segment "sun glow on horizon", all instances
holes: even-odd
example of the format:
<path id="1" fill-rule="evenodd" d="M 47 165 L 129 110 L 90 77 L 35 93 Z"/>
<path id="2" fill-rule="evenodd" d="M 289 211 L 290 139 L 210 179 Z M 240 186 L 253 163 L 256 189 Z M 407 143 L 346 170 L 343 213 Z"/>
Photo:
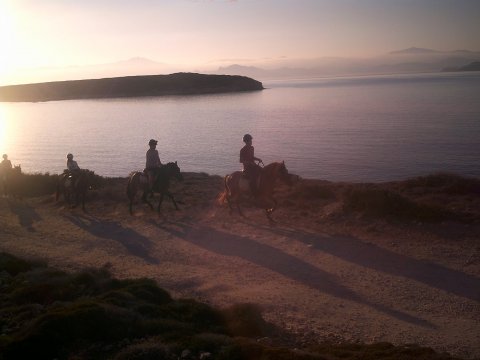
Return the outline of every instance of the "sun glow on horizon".
<path id="1" fill-rule="evenodd" d="M 168 73 L 180 71 L 212 71 L 235 64 L 272 69 L 290 67 L 308 67 L 318 59 L 367 58 L 387 55 L 390 51 L 403 49 L 413 46 L 445 51 L 461 49 L 480 51 L 480 43 L 472 35 L 480 30 L 476 15 L 480 10 L 480 2 L 461 2 L 454 10 L 448 0 L 436 0 L 433 13 L 433 0 L 414 2 L 366 0 L 359 2 L 355 0 L 330 1 L 326 0 L 304 0 L 297 2 L 289 0 L 267 1 L 239 0 L 235 1 L 219 0 L 202 1 L 180 0 L 165 0 L 158 2 L 139 0 L 134 2 L 109 0 L 93 1 L 23 0 L 0 0 L 0 85 L 99 77 L 91 71 L 93 66 L 104 67 L 99 70 L 101 77 L 131 75 L 134 65 L 130 65 L 129 74 L 110 74 L 104 69 L 108 66 L 118 69 L 118 64 L 135 57 L 147 58 L 158 64 L 153 73 Z M 144 64 L 138 65 L 143 74 L 154 66 Z"/>

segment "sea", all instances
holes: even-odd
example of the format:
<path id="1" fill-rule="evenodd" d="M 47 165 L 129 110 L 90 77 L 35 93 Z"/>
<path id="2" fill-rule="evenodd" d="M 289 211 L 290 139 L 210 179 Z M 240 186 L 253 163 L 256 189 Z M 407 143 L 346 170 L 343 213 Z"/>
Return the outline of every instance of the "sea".
<path id="1" fill-rule="evenodd" d="M 148 141 L 152 138 L 158 140 L 158 149 L 162 163 L 177 161 L 182 171 L 223 175 L 240 169 L 239 152 L 244 134 L 251 133 L 256 156 L 266 163 L 284 160 L 289 171 L 302 177 L 333 181 L 366 182 L 394 181 L 441 172 L 448 172 L 471 177 L 480 177 L 480 72 L 466 73 L 451 73 L 346 77 L 269 81 L 263 83 L 265 90 L 252 92 L 208 95 L 151 97 L 121 99 L 77 100 L 28 103 L 0 103 L 0 154 L 7 153 L 12 162 L 28 173 L 61 173 L 66 166 L 66 155 L 71 152 L 80 167 L 90 169 L 103 176 L 126 177 L 131 171 L 144 169 Z"/>

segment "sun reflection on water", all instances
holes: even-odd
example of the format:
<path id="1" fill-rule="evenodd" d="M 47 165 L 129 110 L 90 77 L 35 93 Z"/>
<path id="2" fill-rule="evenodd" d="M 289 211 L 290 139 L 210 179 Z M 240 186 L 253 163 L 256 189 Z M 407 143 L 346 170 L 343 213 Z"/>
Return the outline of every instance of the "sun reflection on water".
<path id="1" fill-rule="evenodd" d="M 5 108 L 5 107 L 0 104 L 0 151 L 2 154 L 8 150 L 8 146 L 7 142 L 8 136 L 8 131 L 7 112 Z"/>

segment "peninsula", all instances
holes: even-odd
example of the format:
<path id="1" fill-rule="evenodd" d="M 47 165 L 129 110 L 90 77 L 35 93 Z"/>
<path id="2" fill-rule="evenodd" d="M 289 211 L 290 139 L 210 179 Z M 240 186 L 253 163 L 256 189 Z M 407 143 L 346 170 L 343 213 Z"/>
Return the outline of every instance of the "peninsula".
<path id="1" fill-rule="evenodd" d="M 64 81 L 17 85 L 13 85 L 0 87 L 0 102 L 32 102 L 79 99 L 116 98 L 174 95 L 188 95 L 254 91 L 264 89 L 262 83 L 253 79 L 242 76 L 218 75 L 209 75 L 193 73 L 177 73 L 168 75 L 158 75 L 136 76 L 96 79 Z"/>

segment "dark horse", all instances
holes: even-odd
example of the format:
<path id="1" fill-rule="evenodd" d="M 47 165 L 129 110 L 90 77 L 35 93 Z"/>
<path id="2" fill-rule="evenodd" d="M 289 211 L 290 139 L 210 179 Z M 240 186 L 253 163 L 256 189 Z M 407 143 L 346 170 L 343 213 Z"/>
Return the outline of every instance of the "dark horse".
<path id="1" fill-rule="evenodd" d="M 284 161 L 271 163 L 263 167 L 258 180 L 257 191 L 255 198 L 258 205 L 264 208 L 267 217 L 269 221 L 273 222 L 271 215 L 276 208 L 277 202 L 273 196 L 274 187 L 277 180 L 279 180 L 290 186 L 293 184 L 293 180 L 299 177 L 289 174 Z M 242 171 L 237 171 L 224 177 L 224 183 L 225 189 L 220 195 L 218 199 L 221 204 L 227 201 L 231 212 L 233 211 L 232 202 L 234 202 L 240 215 L 244 216 L 239 205 L 239 199 L 244 195 L 251 195 L 249 180 L 245 178 Z"/>
<path id="2" fill-rule="evenodd" d="M 159 213 L 164 196 L 167 195 L 172 201 L 176 209 L 179 210 L 179 209 L 172 193 L 168 190 L 170 185 L 170 179 L 174 178 L 182 182 L 183 177 L 177 164 L 177 162 L 171 162 L 162 166 L 158 170 L 153 187 L 153 193 L 160 193 L 160 198 L 157 210 Z M 135 196 L 139 190 L 142 190 L 142 201 L 148 204 L 153 211 L 153 206 L 146 197 L 149 193 L 148 178 L 144 172 L 137 171 L 130 174 L 127 186 L 127 195 L 129 199 L 129 208 L 130 214 L 133 214 L 132 206 Z"/>
<path id="3" fill-rule="evenodd" d="M 100 177 L 93 172 L 87 169 L 82 169 L 74 172 L 65 172 L 60 178 L 57 184 L 56 195 L 56 201 L 58 201 L 60 194 L 63 194 L 65 201 L 70 204 L 73 198 L 75 202 L 72 207 L 78 206 L 81 202 L 83 211 L 85 211 L 85 203 L 87 190 L 88 190 L 98 185 Z"/>
<path id="4" fill-rule="evenodd" d="M 24 191 L 23 187 L 21 165 L 17 165 L 12 168 L 6 168 L 1 169 L 0 174 L 0 183 L 3 196 L 7 196 L 12 195 L 16 197 L 21 197 L 22 192 Z"/>

